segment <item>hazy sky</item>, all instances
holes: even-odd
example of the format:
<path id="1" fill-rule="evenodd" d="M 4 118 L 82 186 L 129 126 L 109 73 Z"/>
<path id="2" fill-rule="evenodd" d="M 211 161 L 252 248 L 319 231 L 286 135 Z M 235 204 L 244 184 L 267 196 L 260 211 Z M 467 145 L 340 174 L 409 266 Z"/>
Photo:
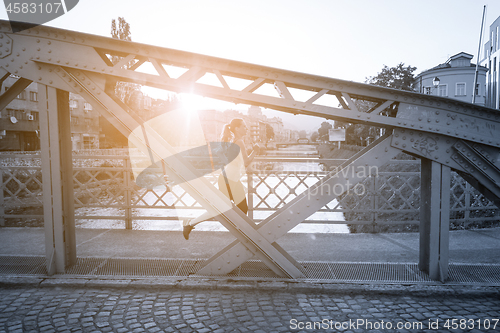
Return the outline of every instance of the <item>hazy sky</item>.
<path id="1" fill-rule="evenodd" d="M 391 67 L 401 62 L 417 67 L 417 73 L 446 61 L 449 56 L 463 51 L 475 55 L 472 62 L 476 61 L 483 6 L 487 4 L 487 13 L 484 40 L 488 40 L 489 25 L 500 15 L 500 0 L 331 0 L 254 0 L 250 1 L 234 0 L 81 0 L 75 8 L 61 17 L 46 24 L 51 26 L 105 36 L 110 36 L 111 19 L 122 16 L 130 23 L 133 41 L 307 73 L 360 82 L 364 82 L 366 77 L 377 75 L 384 65 Z M 0 18 L 7 19 L 5 8 L 0 8 Z"/>

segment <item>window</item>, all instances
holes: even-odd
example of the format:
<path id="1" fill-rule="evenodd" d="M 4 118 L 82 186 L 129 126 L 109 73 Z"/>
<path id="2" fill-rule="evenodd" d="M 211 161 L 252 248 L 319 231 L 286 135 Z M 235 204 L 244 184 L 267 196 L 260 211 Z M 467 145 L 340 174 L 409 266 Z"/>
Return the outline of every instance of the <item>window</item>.
<path id="1" fill-rule="evenodd" d="M 70 108 L 77 108 L 78 106 L 78 101 L 76 100 L 70 100 Z"/>
<path id="2" fill-rule="evenodd" d="M 432 92 L 432 88 L 430 87 L 424 87 L 424 92 L 425 94 L 429 94 L 429 96 Z"/>
<path id="3" fill-rule="evenodd" d="M 84 110 L 88 111 L 91 110 L 92 110 L 92 108 L 91 104 L 90 104 L 86 102 L 84 104 Z"/>
<path id="4" fill-rule="evenodd" d="M 492 51 L 493 52 L 495 51 L 494 47 L 495 47 L 494 39 L 495 41 L 494 36 L 494 32 L 492 29 L 490 38 L 491 44 L 490 46 Z"/>
<path id="5" fill-rule="evenodd" d="M 24 100 L 26 99 L 26 93 L 27 92 L 23 91 L 17 96 L 17 99 Z"/>
<path id="6" fill-rule="evenodd" d="M 33 120 L 36 121 L 40 120 L 39 119 L 39 112 L 35 111 L 31 111 L 31 115 L 33 116 Z"/>
<path id="7" fill-rule="evenodd" d="M 97 148 L 97 142 L 96 137 L 90 136 L 87 134 L 83 134 L 83 148 L 86 149 L 93 149 Z"/>
<path id="8" fill-rule="evenodd" d="M 438 96 L 446 97 L 448 96 L 447 85 L 445 84 L 443 85 L 439 85 L 438 88 L 438 93 L 437 91 Z"/>
<path id="9" fill-rule="evenodd" d="M 38 101 L 37 96 L 37 92 L 31 91 L 30 92 L 30 101 L 36 102 Z"/>
<path id="10" fill-rule="evenodd" d="M 457 83 L 456 84 L 456 90 L 455 95 L 458 96 L 465 96 L 466 94 L 466 83 L 464 82 L 459 82 Z"/>
<path id="11" fill-rule="evenodd" d="M 475 95 L 478 96 L 482 95 L 481 94 L 480 89 L 480 85 L 478 82 L 476 85 Z"/>
<path id="12" fill-rule="evenodd" d="M 498 43 L 500 40 L 499 32 L 500 32 L 498 29 L 499 27 L 500 29 L 500 27 L 497 26 L 497 39 L 495 44 L 496 46 L 497 51 L 498 49 Z"/>

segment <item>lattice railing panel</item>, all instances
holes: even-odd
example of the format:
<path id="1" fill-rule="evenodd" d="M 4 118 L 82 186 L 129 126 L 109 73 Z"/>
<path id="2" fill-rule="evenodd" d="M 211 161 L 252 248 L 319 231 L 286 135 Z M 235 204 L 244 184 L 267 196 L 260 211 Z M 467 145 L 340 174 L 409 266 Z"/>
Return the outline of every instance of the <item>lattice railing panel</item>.
<path id="1" fill-rule="evenodd" d="M 469 203 L 471 201 L 466 199 L 470 196 L 471 189 L 467 187 L 467 182 L 461 177 L 457 174 L 453 172 L 452 177 L 450 191 L 450 195 L 451 209 L 456 210 L 465 209 L 467 200 Z"/>
<path id="2" fill-rule="evenodd" d="M 257 210 L 261 209 L 266 210 L 275 210 L 280 208 L 297 196 L 304 192 L 322 178 L 326 174 L 315 172 L 300 173 L 286 172 L 280 173 L 256 173 L 252 174 L 253 178 L 253 187 L 250 191 L 253 195 L 254 209 Z"/>
<path id="3" fill-rule="evenodd" d="M 201 209 L 202 207 L 200 204 L 179 186 L 170 187 L 168 183 L 165 184 L 154 189 L 145 189 L 137 187 L 132 188 L 132 198 L 131 205 L 135 208 L 150 208 L 181 209 Z M 206 177 L 213 185 L 217 187 L 217 179 L 210 175 Z M 157 184 L 164 182 L 162 174 L 161 179 L 158 180 Z"/>
<path id="4" fill-rule="evenodd" d="M 115 208 L 120 213 L 129 209 L 137 212 L 152 208 L 171 209 L 203 209 L 197 202 L 179 186 L 158 188 L 154 190 L 146 190 L 135 185 L 130 168 L 121 167 L 127 165 L 126 158 L 116 156 L 110 160 L 110 156 L 90 156 L 88 160 L 77 158 L 79 167 L 74 167 L 75 208 L 87 207 L 97 212 L 101 209 Z M 342 212 L 348 221 L 358 221 L 362 223 L 387 223 L 402 221 L 417 223 L 419 218 L 418 212 L 420 201 L 420 172 L 379 172 L 378 177 L 369 177 L 362 183 L 364 191 L 361 196 L 354 193 L 340 196 L 323 207 L 318 214 L 323 219 L 328 219 L 328 212 Z M 325 176 L 324 172 L 255 172 L 242 178 L 243 183 L 247 186 L 252 200 L 250 210 L 271 213 L 285 205 Z M 40 167 L 2 167 L 2 189 L 1 204 L 6 208 L 34 206 L 42 206 L 42 180 Z M 457 223 L 469 223 L 467 221 L 500 220 L 500 210 L 465 181 L 456 173 L 452 172 L 451 193 L 451 219 Z M 217 177 L 207 176 L 208 180 L 217 187 Z M 80 167 L 83 165 L 98 165 L 95 167 Z M 313 215 L 312 219 L 317 220 Z"/>
<path id="5" fill-rule="evenodd" d="M 75 196 L 75 207 L 80 207 L 88 205 L 97 204 L 100 206 L 119 207 L 125 205 L 124 198 L 126 189 L 124 185 L 124 178 L 129 175 L 128 170 L 121 168 L 114 168 L 106 167 L 104 168 L 75 168 L 73 174 Z"/>
<path id="6" fill-rule="evenodd" d="M 419 208 L 420 202 L 420 175 L 412 173 L 400 174 L 384 174 L 380 173 L 377 181 L 380 185 L 376 189 L 375 194 L 378 198 L 378 208 L 381 210 L 414 210 Z"/>
<path id="7" fill-rule="evenodd" d="M 5 208 L 42 205 L 42 180 L 40 167 L 18 167 L 16 168 L 4 168 L 0 169 L 0 176 L 2 183 L 3 193 L 2 191 L 3 204 Z"/>

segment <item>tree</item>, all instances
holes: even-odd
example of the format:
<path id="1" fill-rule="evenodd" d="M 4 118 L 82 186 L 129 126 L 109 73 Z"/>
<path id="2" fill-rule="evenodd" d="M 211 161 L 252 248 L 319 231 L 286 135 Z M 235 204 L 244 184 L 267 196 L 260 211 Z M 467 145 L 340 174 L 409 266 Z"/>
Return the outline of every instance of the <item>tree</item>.
<path id="1" fill-rule="evenodd" d="M 370 84 L 402 90 L 413 91 L 412 85 L 414 80 L 414 75 L 413 73 L 416 69 L 416 67 L 408 66 L 405 67 L 404 63 L 401 63 L 394 67 L 389 68 L 388 66 L 384 65 L 382 71 L 375 76 L 367 78 L 366 82 Z"/>
<path id="2" fill-rule="evenodd" d="M 274 140 L 275 136 L 274 130 L 272 126 L 271 125 L 266 123 L 266 136 L 267 142 Z"/>
<path id="3" fill-rule="evenodd" d="M 403 62 L 394 67 L 389 67 L 385 65 L 377 75 L 366 79 L 366 83 L 379 86 L 408 91 L 413 91 L 414 72 L 416 68 L 409 65 L 407 67 Z M 351 124 L 346 127 L 346 144 L 364 145 L 369 141 L 374 139 L 379 136 L 380 130 L 376 127 L 360 124 Z M 373 102 L 363 101 L 356 100 L 355 103 L 359 111 L 365 112 L 371 108 L 374 104 Z M 393 105 L 381 113 L 389 116 L 394 116 L 396 111 L 396 106 Z"/>
<path id="4" fill-rule="evenodd" d="M 126 22 L 126 20 L 122 17 L 118 17 L 118 28 L 117 28 L 115 19 L 112 19 L 111 28 L 111 34 L 112 38 L 120 39 L 121 40 L 132 41 L 131 37 L 130 24 Z"/>
<path id="5" fill-rule="evenodd" d="M 140 95 L 140 91 L 141 89 L 140 85 L 128 82 L 117 82 L 115 86 L 115 93 L 118 98 L 124 102 L 130 107 L 138 103 L 133 99 Z M 112 18 L 111 27 L 111 36 L 114 38 L 127 41 L 132 41 L 131 34 L 130 24 L 122 17 L 118 17 L 118 27 L 116 20 Z M 118 63 L 122 59 L 117 56 L 112 56 L 110 61 L 114 64 Z M 131 62 L 124 67 L 128 68 L 131 67 L 135 62 Z"/>
<path id="6" fill-rule="evenodd" d="M 318 130 L 318 139 L 322 141 L 328 141 L 329 139 L 329 129 L 332 129 L 333 127 L 331 123 L 324 121 L 326 122 L 322 122 L 321 126 Z"/>
<path id="7" fill-rule="evenodd" d="M 100 115 L 100 147 L 105 148 L 126 147 L 128 144 L 128 139 L 113 126 L 107 119 Z M 117 81 L 114 86 L 114 93 L 119 99 L 132 109 L 139 104 L 137 99 L 141 94 L 141 86 L 133 83 Z M 111 37 L 122 40 L 131 41 L 131 35 L 130 24 L 122 17 L 118 17 L 118 26 L 115 19 L 112 19 L 111 26 Z M 117 63 L 122 59 L 117 56 L 111 56 L 110 60 L 113 65 Z M 125 66 L 128 68 L 134 63 L 130 63 Z"/>
<path id="8" fill-rule="evenodd" d="M 319 136 L 318 132 L 316 131 L 315 131 L 311 134 L 310 138 L 311 142 L 316 142 L 318 140 Z"/>

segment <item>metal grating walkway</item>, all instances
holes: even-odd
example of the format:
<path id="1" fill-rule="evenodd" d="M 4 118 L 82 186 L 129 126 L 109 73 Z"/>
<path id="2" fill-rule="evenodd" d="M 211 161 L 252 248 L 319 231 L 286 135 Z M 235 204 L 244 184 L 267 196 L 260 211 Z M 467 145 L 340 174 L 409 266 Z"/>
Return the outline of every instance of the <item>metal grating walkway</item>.
<path id="1" fill-rule="evenodd" d="M 434 282 L 427 275 L 419 270 L 417 264 L 409 263 L 363 263 L 341 262 L 299 262 L 303 267 L 307 279 L 335 281 L 342 282 L 368 282 L 399 283 L 410 282 L 414 283 L 423 282 Z M 78 258 L 75 265 L 67 269 L 66 275 L 81 276 L 97 276 L 176 277 L 197 276 L 196 272 L 205 264 L 206 260 L 182 259 L 129 259 L 107 258 Z M 492 265 L 450 264 L 448 283 L 475 283 L 500 285 L 500 265 Z M 46 275 L 45 257 L 39 256 L 0 256 L 0 275 Z M 266 278 L 281 278 L 259 261 L 248 261 L 226 276 L 231 277 Z"/>

